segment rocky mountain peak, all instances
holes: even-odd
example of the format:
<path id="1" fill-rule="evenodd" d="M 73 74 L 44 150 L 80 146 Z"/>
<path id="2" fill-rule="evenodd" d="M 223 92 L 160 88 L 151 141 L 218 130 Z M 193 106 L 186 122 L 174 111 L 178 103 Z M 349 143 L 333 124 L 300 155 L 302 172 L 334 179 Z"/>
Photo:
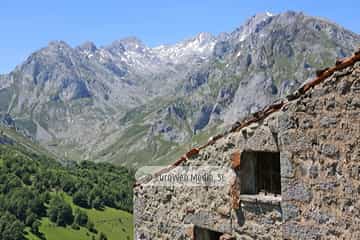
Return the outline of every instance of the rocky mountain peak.
<path id="1" fill-rule="evenodd" d="M 185 47 L 192 48 L 193 51 L 198 51 L 202 52 L 204 49 L 211 50 L 214 44 L 217 40 L 211 33 L 206 32 L 202 32 L 198 34 L 195 37 L 191 38 L 179 43 L 180 46 Z"/>
<path id="2" fill-rule="evenodd" d="M 227 40 L 230 36 L 230 34 L 226 32 L 222 32 L 217 36 L 217 40 L 219 41 L 223 41 Z"/>
<path id="3" fill-rule="evenodd" d="M 96 45 L 92 42 L 91 41 L 87 41 L 85 42 L 79 46 L 78 47 L 79 50 L 82 51 L 88 52 L 91 53 L 95 52 L 97 49 Z"/>
<path id="4" fill-rule="evenodd" d="M 115 40 L 117 41 L 112 42 L 110 45 L 105 47 L 104 49 L 105 49 L 109 51 L 114 54 L 119 54 L 125 52 L 126 50 L 125 46 L 124 46 L 120 40 Z"/>
<path id="5" fill-rule="evenodd" d="M 128 51 L 141 51 L 145 48 L 147 47 L 145 45 L 139 38 L 131 36 L 133 37 L 127 37 L 120 40 L 119 41 L 125 48 Z"/>
<path id="6" fill-rule="evenodd" d="M 201 32 L 194 37 L 189 39 L 185 40 L 173 45 L 161 45 L 152 49 L 160 58 L 176 63 L 175 64 L 189 61 L 193 61 L 197 62 L 200 58 L 201 59 L 211 56 L 215 45 L 217 41 L 216 37 L 209 33 Z"/>
<path id="7" fill-rule="evenodd" d="M 268 12 L 264 12 L 266 13 L 259 13 L 253 16 L 248 20 L 246 21 L 244 25 L 243 25 L 232 34 L 237 36 L 237 40 L 235 41 L 243 41 L 252 33 L 260 31 L 261 28 L 271 21 L 271 20 L 274 15 Z"/>
<path id="8" fill-rule="evenodd" d="M 48 44 L 48 49 L 60 51 L 67 49 L 71 49 L 71 46 L 66 43 L 65 41 L 60 41 L 62 40 L 58 41 L 57 40 L 55 41 L 50 41 Z"/>
<path id="9" fill-rule="evenodd" d="M 264 21 L 268 18 L 275 16 L 275 15 L 269 12 L 261 12 L 263 13 L 258 13 L 254 15 L 250 18 L 249 19 L 245 24 L 245 25 L 258 24 L 263 21 Z"/>
<path id="10" fill-rule="evenodd" d="M 193 38 L 187 41 L 192 42 L 190 41 L 194 42 L 194 41 L 199 43 L 200 45 L 203 44 L 208 44 L 210 42 L 216 41 L 216 39 L 211 33 L 205 32 L 201 32 L 198 34 Z"/>
<path id="11" fill-rule="evenodd" d="M 13 72 L 17 72 L 25 73 L 34 77 L 41 73 L 43 66 L 47 66 L 47 68 L 53 67 L 58 66 L 63 64 L 68 63 L 69 68 L 72 68 L 71 61 L 69 60 L 72 56 L 76 55 L 76 51 L 69 45 L 63 41 L 50 41 L 47 46 L 31 54 L 21 65 L 17 66 Z"/>

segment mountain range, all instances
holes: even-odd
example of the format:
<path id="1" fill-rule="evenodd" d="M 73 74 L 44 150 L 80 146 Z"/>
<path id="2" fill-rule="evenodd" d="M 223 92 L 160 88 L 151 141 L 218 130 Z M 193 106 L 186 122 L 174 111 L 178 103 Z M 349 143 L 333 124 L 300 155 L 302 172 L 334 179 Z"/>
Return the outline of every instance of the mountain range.
<path id="1" fill-rule="evenodd" d="M 193 144 L 204 141 L 222 128 L 273 101 L 289 93 L 315 75 L 315 70 L 334 64 L 334 60 L 351 54 L 360 44 L 360 36 L 328 20 L 310 16 L 297 12 L 288 11 L 280 14 L 263 13 L 254 15 L 241 26 L 230 33 L 222 33 L 217 36 L 207 33 L 201 33 L 190 39 L 171 45 L 149 47 L 135 37 L 131 37 L 115 41 L 107 46 L 99 47 L 90 41 L 74 48 L 62 41 L 54 41 L 32 54 L 9 74 L 0 76 L 0 112 L 2 124 L 17 129 L 41 144 L 60 158 L 72 160 L 81 160 L 106 161 L 138 167 L 145 164 L 163 164 L 175 159 Z"/>

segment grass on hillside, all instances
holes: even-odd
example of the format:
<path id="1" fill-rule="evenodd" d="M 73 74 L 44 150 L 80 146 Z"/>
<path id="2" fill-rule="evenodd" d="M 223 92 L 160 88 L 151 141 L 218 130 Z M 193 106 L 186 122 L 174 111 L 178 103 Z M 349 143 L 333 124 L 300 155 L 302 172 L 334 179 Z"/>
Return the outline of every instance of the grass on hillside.
<path id="1" fill-rule="evenodd" d="M 65 201 L 71 205 L 73 212 L 78 208 L 86 212 L 90 221 L 94 223 L 95 229 L 99 232 L 96 234 L 92 233 L 86 228 L 82 227 L 78 230 L 71 229 L 71 226 L 64 227 L 60 227 L 50 221 L 48 217 L 41 220 L 40 232 L 43 233 L 47 240 L 87 240 L 98 239 L 101 232 L 105 234 L 108 240 L 133 240 L 133 217 L 130 213 L 116 209 L 107 207 L 103 210 L 87 209 L 76 206 L 73 202 L 72 197 L 62 192 L 60 193 L 53 193 L 53 195 L 57 194 L 61 196 Z M 27 239 L 30 240 L 42 240 L 34 235 L 27 228 Z"/>
<path id="2" fill-rule="evenodd" d="M 91 233 L 87 229 L 82 227 L 78 230 L 73 230 L 70 226 L 66 227 L 59 227 L 57 226 L 48 219 L 50 218 L 43 218 L 41 222 L 41 225 L 39 229 L 40 232 L 44 233 L 45 238 L 48 240 L 92 240 L 94 235 L 95 239 L 97 239 L 95 234 Z M 40 238 L 28 231 L 27 232 L 27 239 L 30 240 L 41 240 Z"/>

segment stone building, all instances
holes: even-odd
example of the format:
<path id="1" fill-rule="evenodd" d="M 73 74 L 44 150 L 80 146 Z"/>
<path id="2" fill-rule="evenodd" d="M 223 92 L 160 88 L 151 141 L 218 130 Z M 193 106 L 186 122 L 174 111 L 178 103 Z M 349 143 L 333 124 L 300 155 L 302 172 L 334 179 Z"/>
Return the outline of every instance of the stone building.
<path id="1" fill-rule="evenodd" d="M 360 53 L 358 52 L 351 57 L 337 62 L 335 66 L 317 73 L 317 78 L 301 87 L 296 93 L 237 124 L 227 133 L 217 136 L 204 146 L 189 152 L 167 170 L 171 172 L 178 166 L 199 166 L 206 165 L 227 167 L 235 174 L 225 187 L 188 187 L 184 186 L 170 187 L 152 186 L 151 182 L 139 182 L 134 190 L 135 239 L 193 239 L 197 240 L 234 239 L 360 239 L 360 61 Z"/>

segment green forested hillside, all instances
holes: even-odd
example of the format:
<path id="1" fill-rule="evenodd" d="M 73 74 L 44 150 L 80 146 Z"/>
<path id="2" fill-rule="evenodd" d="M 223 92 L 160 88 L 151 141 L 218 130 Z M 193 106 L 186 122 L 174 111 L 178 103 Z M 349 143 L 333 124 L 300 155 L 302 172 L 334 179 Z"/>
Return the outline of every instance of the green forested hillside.
<path id="1" fill-rule="evenodd" d="M 36 239 L 47 239 L 51 240 L 62 239 L 72 240 L 87 239 L 132 239 L 132 197 L 133 173 L 125 168 L 121 167 L 116 167 L 110 164 L 86 162 L 77 163 L 73 162 L 62 164 L 56 161 L 38 149 L 32 147 L 32 144 L 24 145 L 24 138 L 20 141 L 1 131 L 0 154 L 0 239 L 5 240 Z"/>

